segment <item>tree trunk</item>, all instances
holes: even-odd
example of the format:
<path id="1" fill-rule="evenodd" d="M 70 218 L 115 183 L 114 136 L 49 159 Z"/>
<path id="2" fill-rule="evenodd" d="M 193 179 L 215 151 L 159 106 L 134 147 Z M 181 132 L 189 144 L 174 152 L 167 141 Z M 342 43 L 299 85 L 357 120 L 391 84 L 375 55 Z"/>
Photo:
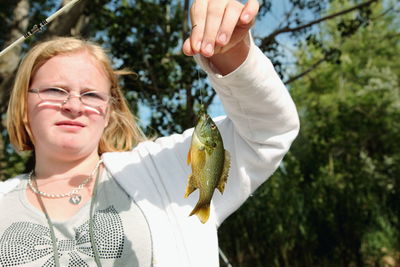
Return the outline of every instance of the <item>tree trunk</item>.
<path id="1" fill-rule="evenodd" d="M 1 57 L 0 60 L 0 111 L 2 114 L 5 110 L 3 105 L 8 98 L 11 89 L 13 78 L 19 63 L 20 59 L 21 50 L 21 46 L 16 46 L 6 54 Z M 20 0 L 15 7 L 14 12 L 13 10 L 14 19 L 16 22 L 13 26 L 10 31 L 9 37 L 4 48 L 15 41 L 27 31 L 29 21 L 28 17 L 29 11 L 29 0 Z"/>
<path id="2" fill-rule="evenodd" d="M 44 34 L 44 38 L 48 39 L 54 36 L 87 36 L 87 26 L 90 20 L 89 16 L 85 15 L 84 11 L 90 2 L 91 1 L 85 0 L 78 1 L 79 2 L 66 12 L 62 14 L 49 24 L 48 28 Z M 63 0 L 60 8 L 69 2 L 72 0 Z"/>

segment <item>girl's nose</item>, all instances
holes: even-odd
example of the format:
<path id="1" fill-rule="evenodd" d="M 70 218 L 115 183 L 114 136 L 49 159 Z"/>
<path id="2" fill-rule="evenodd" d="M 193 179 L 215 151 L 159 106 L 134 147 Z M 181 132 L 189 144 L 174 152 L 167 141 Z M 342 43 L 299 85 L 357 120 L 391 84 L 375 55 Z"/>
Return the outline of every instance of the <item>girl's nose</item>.
<path id="1" fill-rule="evenodd" d="M 75 115 L 79 115 L 82 114 L 84 108 L 79 95 L 70 95 L 67 100 L 63 102 L 62 107 L 63 110 L 67 112 Z"/>

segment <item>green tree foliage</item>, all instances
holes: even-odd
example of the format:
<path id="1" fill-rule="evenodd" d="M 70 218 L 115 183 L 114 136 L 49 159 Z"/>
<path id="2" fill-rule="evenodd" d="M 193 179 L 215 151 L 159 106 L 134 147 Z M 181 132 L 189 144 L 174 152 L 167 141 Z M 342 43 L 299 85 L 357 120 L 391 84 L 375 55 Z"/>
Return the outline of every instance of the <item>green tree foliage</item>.
<path id="1" fill-rule="evenodd" d="M 205 80 L 205 74 L 198 70 L 192 59 L 183 55 L 181 51 L 182 42 L 189 32 L 188 17 L 190 0 L 173 1 L 155 0 L 82 0 L 76 6 L 52 22 L 45 30 L 24 43 L 21 49 L 17 49 L 0 59 L 0 113 L 4 118 L 9 94 L 19 60 L 26 50 L 36 42 L 57 35 L 69 35 L 80 36 L 100 42 L 106 47 L 118 68 L 128 68 L 136 72 L 137 76 L 125 76 L 122 81 L 126 96 L 135 114 L 140 115 L 140 109 L 146 107 L 150 113 L 145 133 L 163 135 L 181 131 L 194 125 L 196 114 L 202 99 L 206 107 L 215 101 L 216 95 Z M 355 1 L 351 9 L 337 9 L 326 17 L 321 17 L 321 13 L 331 0 L 317 1 L 287 0 L 282 5 L 288 8 L 283 16 L 277 16 L 280 23 L 266 31 L 265 17 L 269 17 L 278 4 L 268 0 L 262 0 L 260 9 L 259 24 L 262 34 L 255 37 L 257 42 L 273 61 L 285 79 L 289 78 L 287 70 L 288 65 L 284 58 L 284 42 L 288 40 L 302 40 L 311 34 L 316 25 L 322 22 L 350 12 L 358 14 L 364 18 L 364 10 L 369 10 L 377 0 Z M 0 45 L 4 46 L 20 36 L 68 1 L 42 0 L 16 0 L 0 6 L 0 15 L 5 22 L 1 30 L 6 34 L 0 35 Z M 32 169 L 32 164 L 15 164 L 20 160 L 25 163 L 28 156 L 15 154 L 8 142 L 4 124 L 0 124 L 1 135 L 0 142 L 0 159 L 2 167 L 0 171 L 0 179 L 5 179 L 23 171 Z M 300 73 L 288 80 L 296 80 L 304 74 Z M 285 40 L 277 38 L 281 36 L 288 36 Z"/>
<path id="2" fill-rule="evenodd" d="M 326 62 L 302 79 L 297 81 L 290 87 L 301 117 L 301 132 L 279 171 L 256 192 L 252 200 L 248 202 L 221 227 L 220 238 L 223 249 L 235 266 L 397 266 L 400 262 L 400 197 L 400 140 L 400 63 L 396 58 L 400 51 L 399 21 L 389 3 L 377 6 L 369 15 L 371 19 L 366 26 L 350 37 L 343 39 L 344 32 L 336 31 L 341 24 L 333 20 L 322 27 L 320 32 L 300 45 L 297 56 L 299 60 L 298 71 L 302 72 L 313 66 L 315 62 L 324 57 L 325 47 L 331 47 L 340 52 L 334 60 Z M 337 1 L 331 5 L 332 10 L 339 5 L 347 5 L 349 1 Z M 351 15 L 341 19 L 350 21 Z"/>
<path id="3" fill-rule="evenodd" d="M 149 126 L 159 134 L 166 134 L 174 132 L 181 132 L 185 129 L 192 127 L 195 120 L 195 113 L 200 95 L 199 87 L 203 89 L 205 103 L 210 102 L 215 95 L 203 82 L 199 81 L 196 66 L 192 58 L 184 56 L 181 50 L 183 40 L 188 36 L 187 14 L 180 2 L 173 4 L 168 1 L 151 1 L 138 0 L 134 1 L 122 1 L 116 2 L 112 5 L 105 6 L 100 10 L 98 18 L 94 19 L 93 28 L 102 30 L 96 39 L 108 46 L 114 58 L 118 60 L 122 67 L 127 67 L 138 73 L 138 77 L 125 77 L 124 84 L 128 99 L 136 111 L 138 102 L 148 107 L 151 111 L 150 122 Z"/>

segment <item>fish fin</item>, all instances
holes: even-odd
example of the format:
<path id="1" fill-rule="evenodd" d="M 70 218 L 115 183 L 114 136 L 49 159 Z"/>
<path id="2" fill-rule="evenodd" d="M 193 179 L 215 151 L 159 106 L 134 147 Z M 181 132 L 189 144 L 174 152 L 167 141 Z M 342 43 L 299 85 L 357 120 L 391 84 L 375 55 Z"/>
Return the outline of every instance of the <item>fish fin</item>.
<path id="1" fill-rule="evenodd" d="M 225 156 L 223 170 L 218 184 L 217 188 L 221 193 L 221 195 L 224 191 L 225 185 L 227 181 L 229 171 L 230 167 L 230 154 L 226 149 L 225 151 Z"/>
<path id="2" fill-rule="evenodd" d="M 190 174 L 188 178 L 188 182 L 185 193 L 184 197 L 187 198 L 195 189 L 196 191 L 196 187 L 192 185 L 195 180 L 193 174 Z"/>
<path id="3" fill-rule="evenodd" d="M 207 222 L 209 218 L 210 212 L 210 203 L 206 204 L 198 203 L 197 204 L 193 210 L 190 214 L 189 216 L 196 214 L 199 219 L 203 224 Z"/>
<path id="4" fill-rule="evenodd" d="M 188 166 L 191 162 L 191 148 L 190 146 L 189 151 L 187 157 L 187 164 Z"/>

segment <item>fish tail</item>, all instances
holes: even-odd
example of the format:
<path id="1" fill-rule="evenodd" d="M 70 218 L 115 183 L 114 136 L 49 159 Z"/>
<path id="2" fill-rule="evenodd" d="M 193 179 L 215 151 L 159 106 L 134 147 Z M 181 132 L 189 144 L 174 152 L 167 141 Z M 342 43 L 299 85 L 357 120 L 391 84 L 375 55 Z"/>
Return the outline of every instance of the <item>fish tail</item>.
<path id="1" fill-rule="evenodd" d="M 190 214 L 189 216 L 196 214 L 197 216 L 203 224 L 206 223 L 209 218 L 210 212 L 210 203 L 206 204 L 201 203 L 197 203 L 197 204 L 193 210 Z"/>

